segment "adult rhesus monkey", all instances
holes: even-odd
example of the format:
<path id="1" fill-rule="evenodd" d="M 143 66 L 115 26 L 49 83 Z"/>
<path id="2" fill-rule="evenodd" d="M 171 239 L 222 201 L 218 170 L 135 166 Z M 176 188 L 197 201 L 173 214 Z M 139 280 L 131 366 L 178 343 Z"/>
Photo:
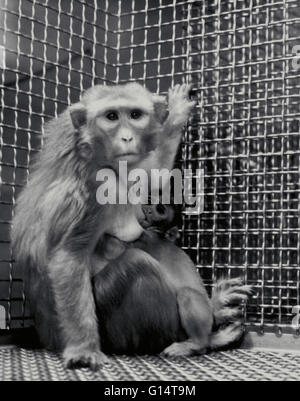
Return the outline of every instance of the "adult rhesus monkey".
<path id="1" fill-rule="evenodd" d="M 62 351 L 67 367 L 86 366 L 97 367 L 107 359 L 100 349 L 100 339 L 91 282 L 91 259 L 96 245 L 105 233 L 113 233 L 116 226 L 121 240 L 132 241 L 140 236 L 142 229 L 135 218 L 136 208 L 130 205 L 100 205 L 96 200 L 96 190 L 99 185 L 96 181 L 97 172 L 104 168 L 110 168 L 117 172 L 119 161 L 128 161 L 128 171 L 138 167 L 149 171 L 153 168 L 172 168 L 181 135 L 181 130 L 195 104 L 188 99 L 189 85 L 177 85 L 168 92 L 168 101 L 163 97 L 155 95 L 136 83 L 112 87 L 96 86 L 86 91 L 80 102 L 72 106 L 45 126 L 46 136 L 45 144 L 36 161 L 28 183 L 18 198 L 13 221 L 12 238 L 16 260 L 24 270 L 25 291 L 30 303 L 41 342 L 48 348 Z M 122 225 L 120 221 L 128 222 Z"/>

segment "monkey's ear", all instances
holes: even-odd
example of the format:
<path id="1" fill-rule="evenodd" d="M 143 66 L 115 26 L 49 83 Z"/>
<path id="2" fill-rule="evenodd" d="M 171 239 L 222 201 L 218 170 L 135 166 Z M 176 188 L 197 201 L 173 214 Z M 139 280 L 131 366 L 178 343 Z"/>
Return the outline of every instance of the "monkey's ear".
<path id="1" fill-rule="evenodd" d="M 78 103 L 73 105 L 69 109 L 72 122 L 75 129 L 78 129 L 85 125 L 87 120 L 87 112 L 85 107 L 82 103 Z"/>
<path id="2" fill-rule="evenodd" d="M 154 110 L 157 117 L 159 121 L 163 124 L 167 118 L 169 113 L 168 110 L 168 105 L 166 97 L 157 95 L 153 95 Z"/>

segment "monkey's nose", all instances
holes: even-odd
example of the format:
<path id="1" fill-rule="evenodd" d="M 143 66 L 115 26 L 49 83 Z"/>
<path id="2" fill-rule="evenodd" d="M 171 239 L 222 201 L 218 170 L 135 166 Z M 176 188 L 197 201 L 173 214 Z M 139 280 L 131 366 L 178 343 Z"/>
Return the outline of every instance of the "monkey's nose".
<path id="1" fill-rule="evenodd" d="M 122 140 L 127 143 L 132 141 L 133 139 L 132 135 L 131 137 L 127 136 L 128 137 L 123 136 L 125 137 L 122 137 Z"/>

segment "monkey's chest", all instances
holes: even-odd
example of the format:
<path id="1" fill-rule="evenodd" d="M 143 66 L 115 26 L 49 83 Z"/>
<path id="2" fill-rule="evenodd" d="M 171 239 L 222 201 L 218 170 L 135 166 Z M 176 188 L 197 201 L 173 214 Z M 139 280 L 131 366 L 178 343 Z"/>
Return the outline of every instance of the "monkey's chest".
<path id="1" fill-rule="evenodd" d="M 143 213 L 140 205 L 113 205 L 115 206 L 111 214 L 111 220 L 108 226 L 106 233 L 111 235 L 117 238 L 122 241 L 127 242 L 132 242 L 138 239 L 142 235 L 143 229 L 139 222 L 141 218 L 141 213 Z M 99 223 L 101 224 L 101 220 Z"/>

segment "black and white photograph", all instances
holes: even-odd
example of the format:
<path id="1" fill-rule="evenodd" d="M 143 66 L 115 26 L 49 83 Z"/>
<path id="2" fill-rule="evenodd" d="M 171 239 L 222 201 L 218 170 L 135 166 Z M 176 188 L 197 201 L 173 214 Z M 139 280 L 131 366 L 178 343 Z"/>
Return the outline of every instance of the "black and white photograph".
<path id="1" fill-rule="evenodd" d="M 98 397 L 128 399 L 196 399 L 200 397 L 200 381 L 300 381 L 300 0 L 0 0 L 0 381 L 97 381 Z"/>

